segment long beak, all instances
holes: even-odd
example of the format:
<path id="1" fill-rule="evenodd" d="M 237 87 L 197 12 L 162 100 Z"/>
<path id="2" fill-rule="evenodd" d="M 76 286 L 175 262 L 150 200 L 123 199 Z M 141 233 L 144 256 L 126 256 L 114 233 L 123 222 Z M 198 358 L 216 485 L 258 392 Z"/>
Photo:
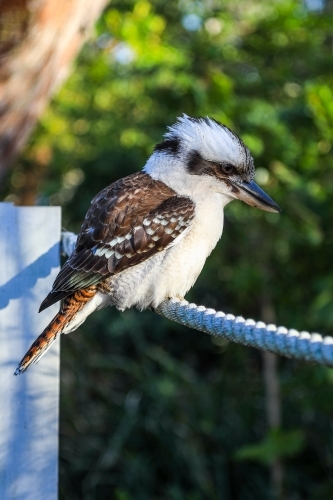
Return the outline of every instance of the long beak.
<path id="1" fill-rule="evenodd" d="M 233 181 L 233 185 L 237 188 L 237 192 L 234 193 L 235 198 L 241 200 L 250 205 L 258 208 L 262 210 L 273 212 L 281 212 L 281 210 L 277 204 L 253 181 L 248 182 L 241 180 L 236 180 L 238 181 Z"/>

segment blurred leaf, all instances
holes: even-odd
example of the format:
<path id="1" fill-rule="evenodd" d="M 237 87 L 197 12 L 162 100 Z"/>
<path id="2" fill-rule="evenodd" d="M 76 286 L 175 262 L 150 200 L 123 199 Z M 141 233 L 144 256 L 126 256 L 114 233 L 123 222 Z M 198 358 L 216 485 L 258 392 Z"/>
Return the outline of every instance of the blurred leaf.
<path id="1" fill-rule="evenodd" d="M 305 445 L 305 439 L 304 432 L 300 430 L 288 431 L 284 431 L 280 429 L 272 429 L 262 442 L 254 445 L 245 446 L 237 450 L 234 454 L 234 458 L 237 460 L 252 460 L 260 462 L 264 464 L 269 464 L 279 458 L 288 458 L 299 454 L 303 449 Z"/>

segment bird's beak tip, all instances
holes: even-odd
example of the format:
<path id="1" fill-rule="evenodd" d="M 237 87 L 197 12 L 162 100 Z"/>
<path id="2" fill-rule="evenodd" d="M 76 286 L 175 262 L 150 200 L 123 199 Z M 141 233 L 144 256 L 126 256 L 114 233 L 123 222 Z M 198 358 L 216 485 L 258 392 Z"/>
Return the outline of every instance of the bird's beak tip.
<path id="1" fill-rule="evenodd" d="M 275 205 L 277 206 L 273 208 L 274 207 L 265 208 L 261 207 L 257 207 L 263 210 L 268 211 L 272 213 L 278 213 L 278 214 L 282 212 L 282 210 L 279 206 Z"/>
<path id="2" fill-rule="evenodd" d="M 235 197 L 248 204 L 262 210 L 271 212 L 276 213 L 280 213 L 283 211 L 281 209 L 265 192 L 253 181 L 248 182 L 244 181 L 241 181 L 234 184 L 238 188 L 238 192 Z"/>

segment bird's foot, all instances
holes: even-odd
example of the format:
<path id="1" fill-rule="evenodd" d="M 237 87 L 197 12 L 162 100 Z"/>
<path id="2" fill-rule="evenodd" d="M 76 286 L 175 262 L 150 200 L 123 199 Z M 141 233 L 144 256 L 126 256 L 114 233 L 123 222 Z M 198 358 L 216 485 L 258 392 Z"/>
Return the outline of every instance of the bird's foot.
<path id="1" fill-rule="evenodd" d="M 175 299 L 176 298 L 180 300 L 181 301 L 185 300 L 183 296 L 176 294 L 178 295 L 169 296 L 168 295 L 167 300 Z"/>

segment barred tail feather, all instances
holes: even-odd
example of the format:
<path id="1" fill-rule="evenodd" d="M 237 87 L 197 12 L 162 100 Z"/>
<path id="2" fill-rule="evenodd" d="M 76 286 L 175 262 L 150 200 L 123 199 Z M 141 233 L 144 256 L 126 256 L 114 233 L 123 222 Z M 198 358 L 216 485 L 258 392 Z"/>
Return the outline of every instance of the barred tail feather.
<path id="1" fill-rule="evenodd" d="M 91 287 L 91 288 L 74 292 L 74 293 L 66 298 L 61 308 L 61 309 L 42 333 L 33 343 L 19 364 L 13 375 L 18 375 L 26 371 L 31 364 L 38 362 L 61 333 L 68 333 L 76 328 L 85 320 L 86 316 L 83 317 L 79 322 L 75 321 L 75 317 L 94 296 L 96 293 L 96 287 Z M 74 323 L 71 329 L 71 322 Z M 87 312 L 89 315 L 91 311 Z"/>
<path id="2" fill-rule="evenodd" d="M 59 312 L 47 327 L 42 333 L 33 343 L 25 355 L 22 359 L 13 375 L 18 375 L 24 372 L 32 363 L 36 363 L 46 352 L 57 338 L 61 332 L 61 328 L 59 320 Z"/>

